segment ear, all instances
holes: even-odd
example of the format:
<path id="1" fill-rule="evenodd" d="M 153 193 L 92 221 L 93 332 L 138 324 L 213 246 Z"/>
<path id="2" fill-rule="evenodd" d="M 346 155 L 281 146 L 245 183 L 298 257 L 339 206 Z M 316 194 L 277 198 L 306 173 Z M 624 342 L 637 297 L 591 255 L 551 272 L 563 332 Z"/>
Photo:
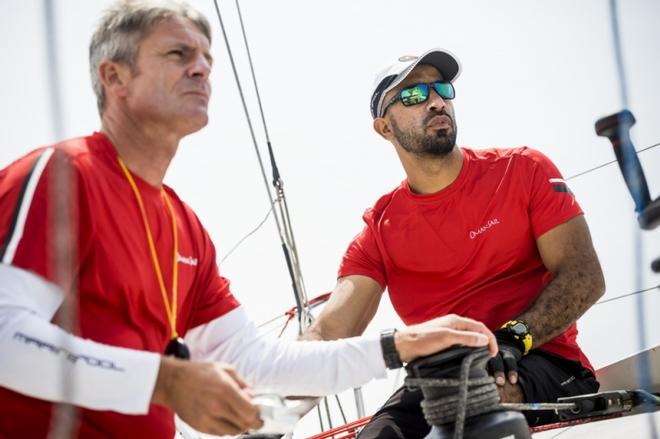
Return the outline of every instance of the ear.
<path id="1" fill-rule="evenodd" d="M 373 129 L 382 137 L 387 140 L 391 141 L 394 136 L 390 123 L 386 118 L 380 117 L 373 120 Z"/>
<path id="2" fill-rule="evenodd" d="M 104 60 L 99 66 L 98 71 L 99 78 L 104 88 L 106 96 L 113 95 L 121 97 L 125 97 L 127 94 L 127 89 L 126 87 L 131 77 L 130 69 L 127 65 L 108 60 Z"/>

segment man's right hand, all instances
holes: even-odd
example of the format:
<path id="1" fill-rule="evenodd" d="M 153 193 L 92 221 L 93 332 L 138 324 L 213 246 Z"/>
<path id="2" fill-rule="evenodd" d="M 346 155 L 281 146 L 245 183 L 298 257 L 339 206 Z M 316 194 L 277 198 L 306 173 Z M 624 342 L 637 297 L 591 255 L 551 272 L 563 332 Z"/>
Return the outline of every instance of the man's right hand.
<path id="1" fill-rule="evenodd" d="M 166 406 L 173 410 L 181 419 L 198 431 L 218 435 L 236 435 L 251 429 L 259 429 L 263 423 L 260 418 L 258 408 L 251 403 L 252 396 L 247 385 L 239 376 L 231 366 L 220 363 L 205 363 L 185 361 L 169 357 L 161 357 L 160 367 L 152 399 L 152 403 Z"/>
<path id="2" fill-rule="evenodd" d="M 454 345 L 461 345 L 471 347 L 477 347 L 488 346 L 491 356 L 495 356 L 498 352 L 497 343 L 494 335 L 483 323 L 467 318 L 452 314 L 436 318 L 420 324 L 410 326 L 403 330 L 395 333 L 395 344 L 400 357 L 403 362 L 408 362 L 416 358 L 432 354 L 448 348 Z"/>

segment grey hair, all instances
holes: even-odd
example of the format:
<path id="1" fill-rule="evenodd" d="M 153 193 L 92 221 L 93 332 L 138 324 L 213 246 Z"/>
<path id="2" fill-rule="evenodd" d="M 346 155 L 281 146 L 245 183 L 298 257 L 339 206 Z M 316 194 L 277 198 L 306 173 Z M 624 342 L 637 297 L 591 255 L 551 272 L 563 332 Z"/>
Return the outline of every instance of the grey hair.
<path id="1" fill-rule="evenodd" d="M 135 64 L 140 42 L 150 33 L 154 25 L 164 19 L 171 17 L 182 17 L 191 20 L 211 42 L 211 31 L 209 22 L 203 15 L 185 2 L 174 0 L 118 0 L 105 11 L 90 43 L 89 52 L 90 71 L 93 89 L 97 99 L 98 112 L 102 115 L 106 100 L 104 89 L 99 77 L 98 69 L 100 64 L 105 60 L 124 63 L 133 68 Z"/>

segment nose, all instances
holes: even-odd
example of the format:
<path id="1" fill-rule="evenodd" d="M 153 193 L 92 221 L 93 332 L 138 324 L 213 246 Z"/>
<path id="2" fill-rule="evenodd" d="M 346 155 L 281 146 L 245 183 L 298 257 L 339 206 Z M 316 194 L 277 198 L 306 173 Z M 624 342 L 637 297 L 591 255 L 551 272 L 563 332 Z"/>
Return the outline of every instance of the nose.
<path id="1" fill-rule="evenodd" d="M 429 97 L 426 103 L 427 109 L 429 111 L 433 111 L 438 112 L 445 108 L 447 104 L 446 104 L 445 100 L 441 97 L 432 86 L 429 93 Z"/>
<path id="2" fill-rule="evenodd" d="M 187 74 L 191 77 L 206 80 L 208 79 L 211 71 L 211 61 L 202 53 L 198 53 L 192 60 Z"/>

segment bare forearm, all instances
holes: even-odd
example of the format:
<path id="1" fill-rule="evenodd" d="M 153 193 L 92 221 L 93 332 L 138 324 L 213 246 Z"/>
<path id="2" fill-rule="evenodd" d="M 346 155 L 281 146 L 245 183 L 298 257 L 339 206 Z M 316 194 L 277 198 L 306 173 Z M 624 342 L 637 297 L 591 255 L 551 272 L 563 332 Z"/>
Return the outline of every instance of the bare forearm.
<path id="1" fill-rule="evenodd" d="M 310 341 L 318 340 L 322 340 L 324 339 L 323 334 L 321 329 L 317 326 L 312 325 L 307 329 L 305 331 L 302 335 L 299 336 L 299 340 L 312 340 Z"/>
<path id="2" fill-rule="evenodd" d="M 374 280 L 366 276 L 354 275 L 340 279 L 323 311 L 301 337 L 304 340 L 333 340 L 361 335 L 375 314 L 384 289 Z"/>
<path id="3" fill-rule="evenodd" d="M 530 308 L 517 318 L 524 321 L 528 324 L 533 339 L 533 347 L 538 347 L 562 333 L 601 297 L 604 291 L 604 281 L 599 267 L 583 266 L 557 273 L 554 278 L 540 294 Z"/>
<path id="4" fill-rule="evenodd" d="M 553 275 L 553 279 L 537 297 L 530 307 L 517 318 L 526 322 L 533 337 L 533 348 L 538 347 L 559 335 L 573 323 L 592 305 L 601 297 L 605 290 L 605 284 L 599 261 L 593 246 L 584 216 L 580 215 L 550 230 L 537 239 L 537 247 L 545 266 Z"/>
<path id="5" fill-rule="evenodd" d="M 332 317 L 324 317 L 315 321 L 299 338 L 301 340 L 334 340 L 356 336 L 361 335 L 362 331 L 355 333 L 344 328 L 338 325 L 332 325 L 337 321 L 333 321 Z"/>
<path id="6" fill-rule="evenodd" d="M 366 310 L 362 315 L 357 318 L 346 318 L 346 315 L 339 312 L 332 312 L 322 313 L 319 317 L 300 337 L 301 340 L 334 340 L 362 335 L 376 310 L 372 310 Z"/>

